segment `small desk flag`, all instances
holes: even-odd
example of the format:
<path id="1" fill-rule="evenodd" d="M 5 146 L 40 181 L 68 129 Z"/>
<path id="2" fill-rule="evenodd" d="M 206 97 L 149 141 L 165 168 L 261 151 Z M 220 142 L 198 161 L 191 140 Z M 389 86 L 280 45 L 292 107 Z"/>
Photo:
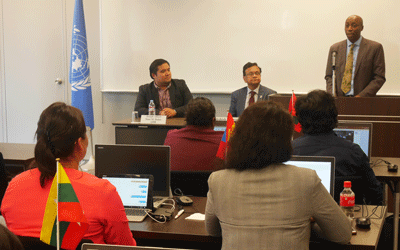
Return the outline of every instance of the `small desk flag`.
<path id="1" fill-rule="evenodd" d="M 40 240 L 47 244 L 54 246 L 57 246 L 57 221 L 59 224 L 59 246 L 63 249 L 75 249 L 83 237 L 88 227 L 88 222 L 84 215 L 78 199 L 67 175 L 64 169 L 60 163 L 58 163 L 58 171 L 53 180 L 46 205 L 40 237 Z M 57 185 L 58 187 L 58 195 L 57 195 Z"/>
<path id="2" fill-rule="evenodd" d="M 73 24 L 71 49 L 70 68 L 69 78 L 71 86 L 71 104 L 82 111 L 83 113 L 86 125 L 93 130 L 94 126 L 93 105 L 92 100 L 92 96 L 89 65 L 88 58 L 88 54 L 85 24 L 83 5 L 82 0 L 76 0 L 75 4 Z"/>
<path id="3" fill-rule="evenodd" d="M 302 129 L 301 124 L 300 124 L 296 115 L 295 104 L 297 99 L 293 91 L 292 93 L 292 97 L 290 98 L 289 107 L 289 113 L 293 116 L 294 126 L 294 130 L 299 133 L 300 133 Z"/>
<path id="4" fill-rule="evenodd" d="M 226 155 L 227 147 L 229 140 L 232 134 L 235 127 L 235 123 L 231 113 L 228 113 L 227 120 L 226 129 L 221 140 L 216 156 L 221 159 L 224 160 Z"/>

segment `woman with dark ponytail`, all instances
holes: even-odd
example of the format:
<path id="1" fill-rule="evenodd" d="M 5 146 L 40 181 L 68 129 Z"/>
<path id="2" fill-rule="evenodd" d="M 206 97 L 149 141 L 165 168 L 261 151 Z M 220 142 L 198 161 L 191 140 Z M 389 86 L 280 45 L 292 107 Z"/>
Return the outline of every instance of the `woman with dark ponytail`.
<path id="1" fill-rule="evenodd" d="M 37 143 L 35 147 L 35 155 L 34 168 L 24 172 L 14 178 L 9 184 L 2 203 L 1 210 L 9 229 L 18 236 L 23 236 L 39 238 L 48 195 L 52 181 L 56 172 L 56 158 L 60 158 L 60 163 L 64 168 L 71 182 L 89 224 L 84 239 L 88 239 L 96 243 L 103 243 L 121 245 L 137 245 L 131 233 L 121 200 L 114 186 L 107 181 L 84 172 L 79 171 L 79 162 L 85 157 L 88 144 L 88 139 L 86 135 L 86 128 L 82 112 L 78 109 L 60 102 L 55 102 L 43 111 L 40 117 L 36 133 Z"/>

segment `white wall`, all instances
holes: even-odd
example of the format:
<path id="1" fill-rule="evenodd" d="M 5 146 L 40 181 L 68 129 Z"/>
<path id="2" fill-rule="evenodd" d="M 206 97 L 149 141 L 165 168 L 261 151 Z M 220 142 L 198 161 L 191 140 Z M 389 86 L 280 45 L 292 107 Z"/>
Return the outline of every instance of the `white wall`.
<path id="1" fill-rule="evenodd" d="M 304 93 L 317 88 L 325 89 L 324 77 L 329 47 L 334 43 L 346 39 L 344 28 L 346 18 L 354 13 L 364 18 L 364 28 L 362 35 L 369 39 L 381 42 L 385 50 L 387 82 L 378 94 L 400 94 L 399 86 L 400 82 L 398 67 L 400 63 L 400 24 L 398 16 L 400 1 L 386 0 L 337 0 L 333 1 L 321 0 L 296 1 L 292 0 L 275 0 L 265 1 L 253 0 L 221 1 L 209 0 L 171 0 L 167 1 L 153 0 L 101 0 L 101 24 L 103 75 L 103 90 L 128 90 L 137 91 L 140 85 L 151 81 L 148 70 L 150 63 L 157 58 L 164 58 L 170 62 L 173 78 L 185 79 L 192 93 L 230 93 L 243 85 L 242 76 L 242 66 L 248 62 L 257 62 L 262 68 L 263 83 L 280 93 L 300 92 Z"/>

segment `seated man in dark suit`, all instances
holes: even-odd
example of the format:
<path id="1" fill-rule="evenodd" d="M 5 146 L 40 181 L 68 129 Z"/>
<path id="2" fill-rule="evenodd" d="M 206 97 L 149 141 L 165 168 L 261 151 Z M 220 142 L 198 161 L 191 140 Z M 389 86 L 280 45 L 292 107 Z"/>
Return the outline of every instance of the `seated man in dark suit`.
<path id="1" fill-rule="evenodd" d="M 156 115 L 166 115 L 168 118 L 173 117 L 184 117 L 186 110 L 186 106 L 193 97 L 184 80 L 172 79 L 171 76 L 170 65 L 165 59 L 155 59 L 150 66 L 150 76 L 154 81 L 150 83 L 140 86 L 134 110 L 139 112 L 139 116 L 148 114 L 148 107 L 151 99 L 154 101 L 156 109 Z"/>
<path id="2" fill-rule="evenodd" d="M 343 179 L 347 177 L 360 177 L 360 181 L 356 183 L 362 187 L 357 186 L 358 192 L 355 192 L 356 198 L 356 203 L 360 204 L 364 198 L 367 204 L 380 204 L 382 200 L 382 187 L 370 166 L 368 158 L 359 145 L 353 143 L 336 135 L 333 130 L 337 126 L 338 118 L 337 120 L 338 113 L 333 96 L 325 91 L 319 90 L 314 90 L 307 94 L 298 98 L 295 104 L 296 113 L 304 135 L 298 138 L 293 141 L 293 155 L 312 156 L 335 156 L 335 175 L 336 179 L 335 184 L 341 191 L 343 187 Z M 339 194 L 335 194 L 335 199 L 338 203 Z"/>
<path id="3" fill-rule="evenodd" d="M 247 87 L 242 88 L 233 92 L 231 96 L 231 102 L 229 110 L 233 117 L 239 117 L 246 107 L 258 101 L 267 100 L 269 95 L 277 93 L 277 92 L 264 86 L 260 85 L 261 79 L 261 68 L 255 63 L 251 63 L 249 62 L 244 65 L 243 70 L 243 80 L 247 83 Z"/>

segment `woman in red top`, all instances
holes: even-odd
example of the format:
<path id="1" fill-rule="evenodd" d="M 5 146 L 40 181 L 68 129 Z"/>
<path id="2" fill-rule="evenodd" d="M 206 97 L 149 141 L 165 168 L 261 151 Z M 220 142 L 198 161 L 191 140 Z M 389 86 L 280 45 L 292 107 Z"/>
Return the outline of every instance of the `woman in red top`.
<path id="1" fill-rule="evenodd" d="M 6 222 L 8 229 L 18 236 L 25 236 L 39 238 L 46 204 L 53 178 L 56 172 L 56 158 L 60 158 L 60 162 L 64 167 L 77 196 L 89 225 L 84 237 L 91 240 L 95 243 L 101 243 L 121 245 L 137 245 L 130 230 L 122 202 L 114 186 L 107 181 L 84 172 L 79 171 L 79 162 L 85 157 L 88 144 L 88 139 L 86 135 L 86 128 L 82 112 L 78 109 L 63 103 L 59 102 L 51 105 L 43 111 L 40 117 L 36 133 L 37 141 L 35 148 L 35 155 L 34 168 L 26 171 L 15 177 L 10 183 L 7 189 L 2 203 L 1 210 Z"/>

